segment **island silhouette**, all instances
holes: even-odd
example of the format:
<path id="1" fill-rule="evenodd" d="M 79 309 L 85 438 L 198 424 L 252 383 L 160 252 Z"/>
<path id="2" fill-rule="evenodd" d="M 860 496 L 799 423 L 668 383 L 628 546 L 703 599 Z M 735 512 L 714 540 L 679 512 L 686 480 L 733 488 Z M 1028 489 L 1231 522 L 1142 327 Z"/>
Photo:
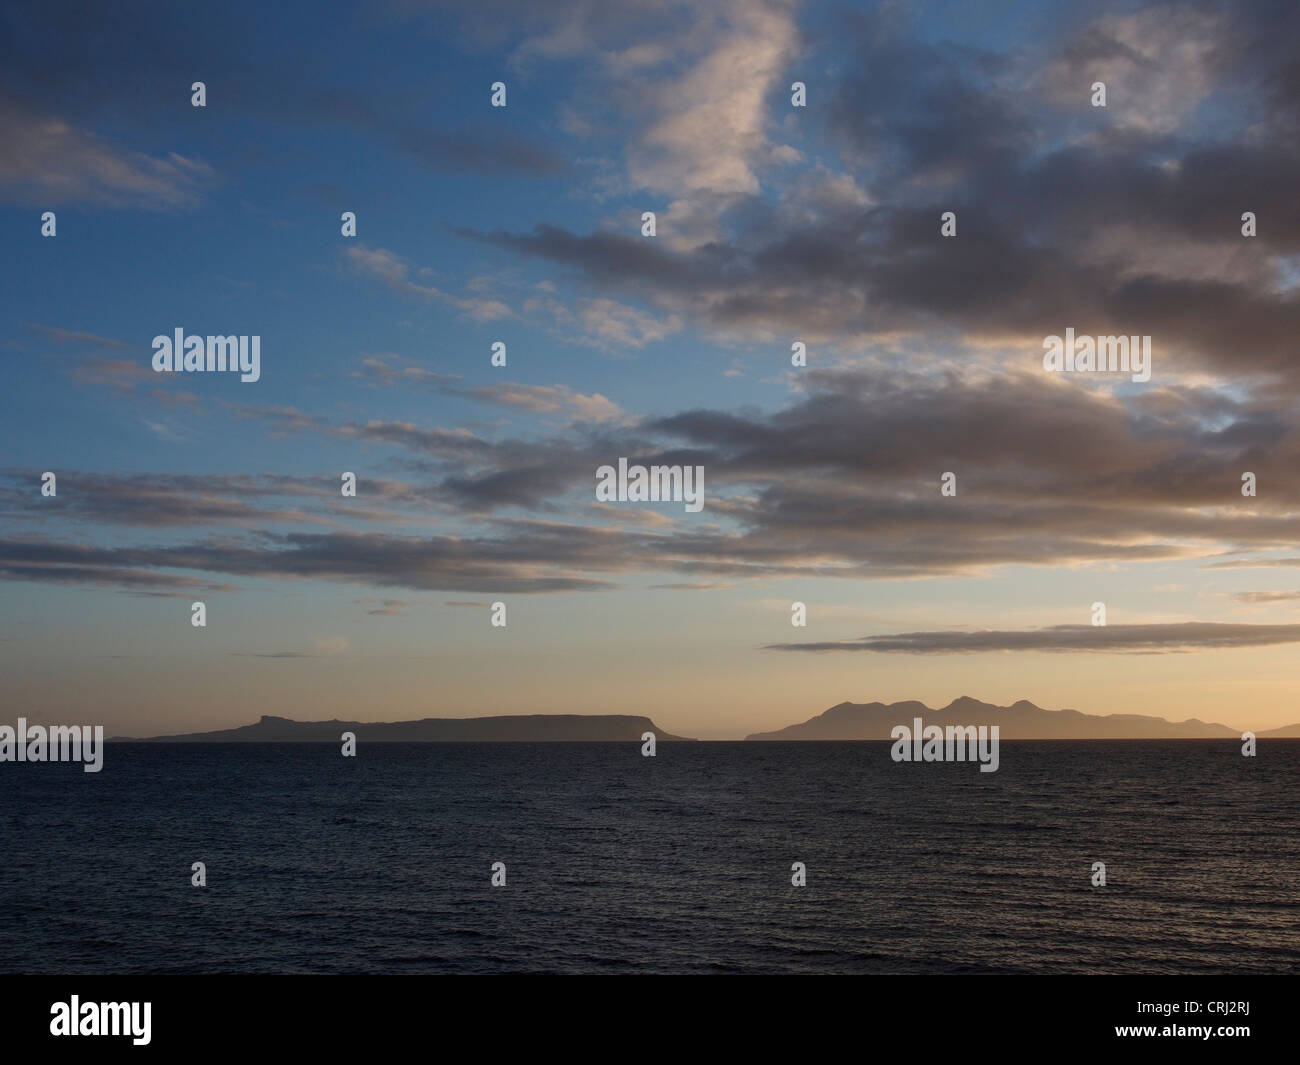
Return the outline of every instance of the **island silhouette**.
<path id="1" fill-rule="evenodd" d="M 1197 719 L 1174 722 L 1159 717 L 1133 714 L 1094 715 L 1071 709 L 1047 710 L 1024 699 L 1006 707 L 963 696 L 937 710 L 915 700 L 887 704 L 842 702 L 808 720 L 777 730 L 749 734 L 746 741 L 861 741 L 890 740 L 895 725 L 911 726 L 917 717 L 930 724 L 999 726 L 1001 740 L 1176 739 L 1240 738 L 1243 730 Z M 698 742 L 691 738 L 668 733 L 644 715 L 611 715 L 532 714 L 461 718 L 426 718 L 399 722 L 300 721 L 264 714 L 257 723 L 224 730 L 145 737 L 110 737 L 109 742 L 337 742 L 344 731 L 353 733 L 363 742 L 640 742 L 647 731 L 663 742 Z M 1300 738 L 1300 723 L 1255 733 L 1260 738 Z"/>
<path id="2" fill-rule="evenodd" d="M 359 742 L 640 742 L 645 732 L 654 732 L 657 741 L 688 741 L 658 728 L 649 717 L 629 715 L 556 715 L 538 714 L 459 718 L 427 718 L 400 722 L 322 721 L 298 721 L 264 714 L 257 723 L 226 730 L 148 737 L 141 742 L 337 742 L 344 731 L 354 733 Z M 130 737 L 114 737 L 109 741 L 131 741 Z"/>
<path id="3" fill-rule="evenodd" d="M 1242 730 L 1194 719 L 1174 723 L 1160 717 L 1132 714 L 1091 715 L 1072 709 L 1046 710 L 1024 699 L 1006 707 L 987 703 L 963 695 L 946 706 L 935 710 L 918 701 L 857 704 L 843 701 L 813 718 L 775 731 L 753 733 L 746 738 L 752 741 L 809 741 L 888 740 L 895 725 L 911 726 L 918 716 L 927 724 L 974 726 L 1000 726 L 1000 740 L 1167 739 L 1241 738 Z M 1300 737 L 1300 724 L 1255 733 L 1260 738 Z"/>

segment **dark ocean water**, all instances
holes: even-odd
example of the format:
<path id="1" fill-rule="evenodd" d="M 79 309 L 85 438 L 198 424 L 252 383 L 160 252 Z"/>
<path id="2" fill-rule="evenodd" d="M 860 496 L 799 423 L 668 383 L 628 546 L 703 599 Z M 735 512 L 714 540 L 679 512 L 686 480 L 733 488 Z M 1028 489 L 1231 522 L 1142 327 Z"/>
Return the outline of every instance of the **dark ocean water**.
<path id="1" fill-rule="evenodd" d="M 1002 743 L 1000 771 L 981 775 L 976 764 L 894 764 L 887 743 L 660 744 L 657 758 L 641 758 L 638 744 L 362 745 L 357 759 L 341 758 L 337 745 L 109 745 L 102 773 L 85 775 L 78 765 L 0 765 L 0 972 L 240 972 L 1096 972 L 1178 973 L 1293 972 L 1300 968 L 1300 741 L 1265 741 L 1249 760 L 1234 741 Z M 207 863 L 208 887 L 189 886 L 193 861 Z M 1090 887 L 1092 862 L 1106 862 L 1108 886 Z M 506 887 L 489 886 L 493 861 L 507 863 Z M 807 887 L 790 885 L 793 861 L 807 863 Z"/>

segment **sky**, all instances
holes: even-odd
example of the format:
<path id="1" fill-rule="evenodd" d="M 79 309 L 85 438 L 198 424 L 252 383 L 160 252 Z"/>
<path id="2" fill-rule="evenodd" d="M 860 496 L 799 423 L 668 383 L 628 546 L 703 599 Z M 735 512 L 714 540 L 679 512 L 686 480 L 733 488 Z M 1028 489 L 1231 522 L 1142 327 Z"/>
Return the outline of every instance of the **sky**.
<path id="1" fill-rule="evenodd" d="M 799 3 L 776 0 L 393 1 L 318 5 L 0 3 L 0 579 L 0 660 L 9 717 L 103 724 L 111 736 L 230 728 L 264 715 L 361 721 L 519 713 L 643 713 L 672 733 L 718 739 L 786 726 L 841 702 L 976 699 L 1271 728 L 1299 721 L 1300 313 L 1300 9 L 1289 3 Z M 704 506 L 597 499 L 597 469 L 620 462 L 703 468 Z M 155 336 L 258 336 L 261 375 L 154 370 Z M 1048 370 L 1045 346 L 1066 335 L 1150 337 L 1150 375 Z"/>

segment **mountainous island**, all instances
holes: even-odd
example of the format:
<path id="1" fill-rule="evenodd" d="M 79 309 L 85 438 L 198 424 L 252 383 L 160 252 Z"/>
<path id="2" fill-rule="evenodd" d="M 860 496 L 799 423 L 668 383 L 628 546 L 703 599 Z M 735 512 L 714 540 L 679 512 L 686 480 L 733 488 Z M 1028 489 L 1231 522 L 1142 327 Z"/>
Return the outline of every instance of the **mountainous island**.
<path id="1" fill-rule="evenodd" d="M 943 708 L 933 709 L 916 700 L 888 704 L 843 702 L 808 720 L 776 731 L 755 733 L 745 738 L 752 741 L 890 740 L 892 727 L 902 724 L 911 727 L 915 718 L 921 718 L 926 725 L 998 725 L 1000 740 L 1105 739 L 1240 738 L 1241 730 L 1193 719 L 1174 723 L 1163 718 L 1131 714 L 1093 715 L 1070 709 L 1049 711 L 1023 699 L 1010 706 L 995 706 L 964 695 Z M 1300 724 L 1256 733 L 1259 738 L 1300 737 Z"/>
<path id="2" fill-rule="evenodd" d="M 688 741 L 659 729 L 649 717 L 625 715 L 537 715 L 498 716 L 460 719 L 432 718 L 399 722 L 365 722 L 336 720 L 304 722 L 264 714 L 257 723 L 227 730 L 151 737 L 145 742 L 338 742 L 343 731 L 353 732 L 359 742 L 640 742 L 644 732 L 654 732 L 657 742 Z M 113 737 L 119 741 L 128 741 L 128 737 Z"/>

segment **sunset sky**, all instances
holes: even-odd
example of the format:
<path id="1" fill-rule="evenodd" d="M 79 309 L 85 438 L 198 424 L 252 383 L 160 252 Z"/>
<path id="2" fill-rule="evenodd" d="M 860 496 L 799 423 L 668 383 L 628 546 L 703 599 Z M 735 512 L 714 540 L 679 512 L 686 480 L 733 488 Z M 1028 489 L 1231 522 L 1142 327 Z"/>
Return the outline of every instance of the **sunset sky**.
<path id="1" fill-rule="evenodd" d="M 1300 721 L 1300 9 L 1293 2 L 1055 5 L 1047 3 L 789 3 L 766 0 L 480 0 L 472 4 L 398 0 L 370 5 L 316 4 L 310 18 L 257 4 L 0 5 L 0 359 L 0 647 L 7 718 L 102 723 L 110 735 L 226 728 L 270 715 L 370 720 L 549 712 L 645 714 L 673 733 L 721 739 L 801 721 L 838 702 L 956 699 L 1210 720 L 1260 730 Z M 619 460 L 704 467 L 705 506 L 597 502 L 594 471 Z M 186 332 L 261 336 L 261 377 L 152 371 L 153 337 Z M 1065 334 L 1151 336 L 1152 378 L 1044 371 L 1044 338 Z M 191 602 L 206 603 L 207 628 L 190 625 Z M 491 627 L 492 602 L 507 603 L 508 626 Z M 340 495 L 342 472 L 357 474 L 356 498 Z M 191 107 L 192 82 L 206 83 L 207 107 Z M 792 602 L 807 604 L 807 627 L 791 626 Z M 57 236 L 41 236 L 43 211 L 57 213 Z M 356 212 L 356 238 L 340 234 L 343 211 Z M 41 496 L 42 472 L 57 474 L 57 496 Z M 791 366 L 792 343 L 807 345 L 807 367 Z"/>

